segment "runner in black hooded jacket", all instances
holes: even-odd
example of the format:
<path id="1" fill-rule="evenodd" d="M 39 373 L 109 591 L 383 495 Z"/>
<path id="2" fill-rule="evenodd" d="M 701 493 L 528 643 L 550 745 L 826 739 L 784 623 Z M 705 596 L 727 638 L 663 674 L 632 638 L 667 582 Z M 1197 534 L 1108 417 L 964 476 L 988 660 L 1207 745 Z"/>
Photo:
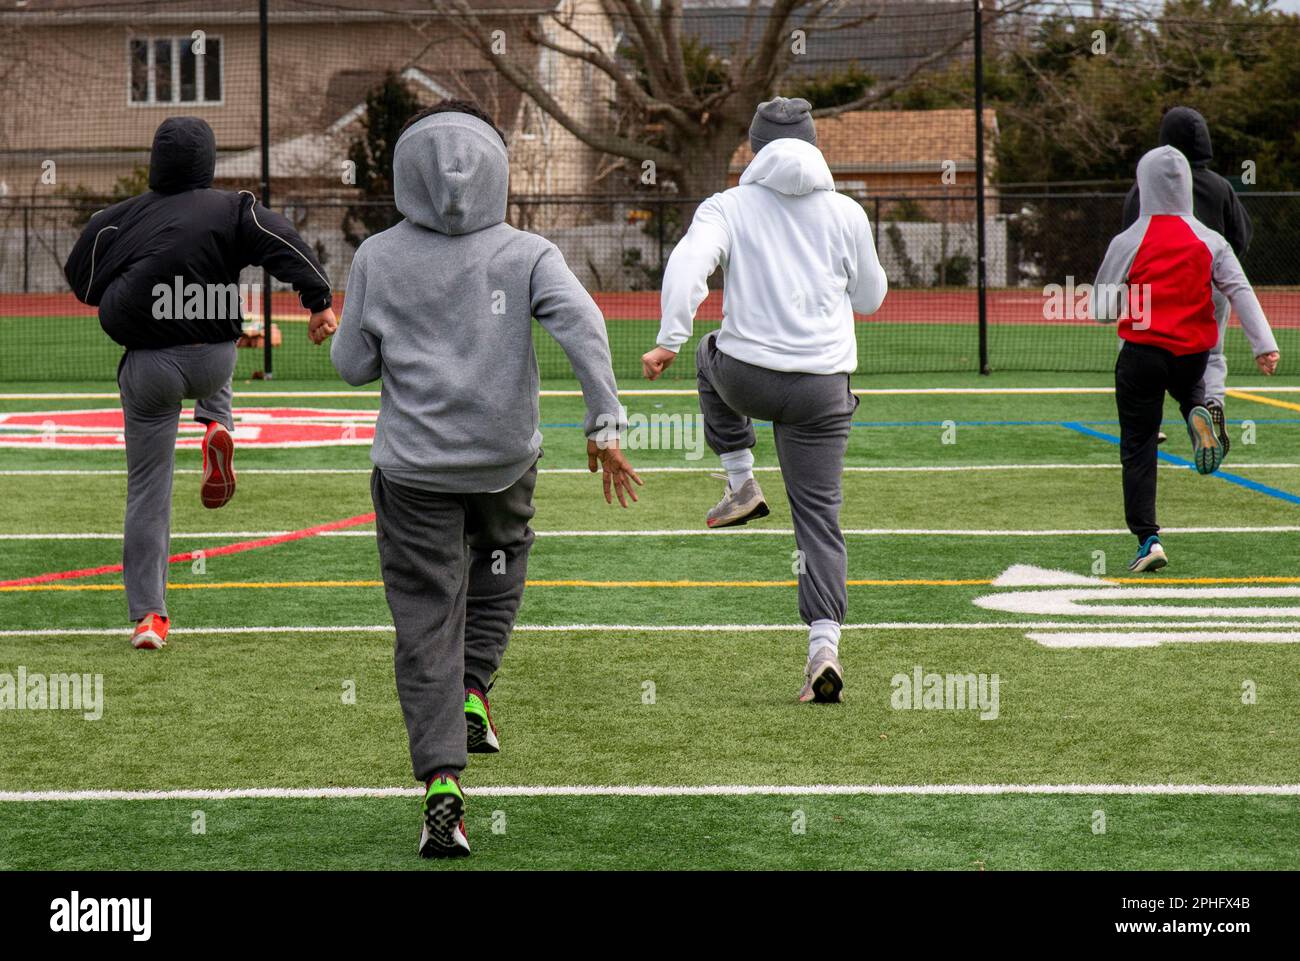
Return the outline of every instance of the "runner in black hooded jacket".
<path id="1" fill-rule="evenodd" d="M 73 292 L 83 303 L 99 307 L 100 324 L 112 339 L 128 349 L 233 341 L 241 336 L 239 317 L 156 319 L 154 287 L 160 283 L 171 288 L 177 277 L 200 286 L 238 284 L 240 271 L 248 265 L 265 267 L 278 279 L 293 285 L 304 307 L 316 314 L 331 307 L 331 287 L 314 253 L 283 217 L 261 205 L 250 192 L 212 189 L 217 151 L 213 131 L 201 117 L 175 117 L 164 121 L 155 134 L 150 161 L 149 191 L 95 213 L 68 257 L 64 272 Z"/>
<path id="2" fill-rule="evenodd" d="M 128 472 L 123 548 L 123 572 L 130 619 L 136 624 L 131 641 L 137 649 L 156 649 L 165 643 L 169 625 L 165 599 L 175 448 L 183 399 L 195 399 L 194 419 L 205 424 L 201 499 L 205 507 L 222 507 L 234 494 L 231 384 L 241 323 L 237 283 L 243 266 L 262 266 L 298 291 L 303 306 L 313 312 L 307 334 L 319 345 L 335 328 L 329 280 L 311 250 L 283 217 L 262 206 L 251 193 L 212 189 L 217 149 L 211 127 L 199 117 L 165 119 L 155 133 L 150 162 L 149 191 L 94 214 L 64 266 L 66 278 L 78 299 L 97 307 L 102 328 L 126 349 L 118 367 Z"/>

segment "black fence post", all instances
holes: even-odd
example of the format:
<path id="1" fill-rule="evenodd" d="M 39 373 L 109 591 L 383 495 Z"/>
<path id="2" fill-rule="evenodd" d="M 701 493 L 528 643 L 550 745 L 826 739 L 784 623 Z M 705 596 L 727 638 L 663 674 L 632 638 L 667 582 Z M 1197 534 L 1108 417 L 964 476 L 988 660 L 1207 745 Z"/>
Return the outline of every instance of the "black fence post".
<path id="1" fill-rule="evenodd" d="M 23 293 L 30 293 L 30 218 L 31 210 L 30 206 L 24 206 L 23 211 Z"/>
<path id="2" fill-rule="evenodd" d="M 664 219 L 665 215 L 665 201 L 659 197 L 656 201 L 657 243 L 657 255 L 658 263 L 657 274 L 661 287 L 663 279 L 665 266 L 664 255 L 665 229 Z"/>
<path id="3" fill-rule="evenodd" d="M 974 40 L 975 142 L 976 153 L 975 164 L 976 191 L 978 323 L 979 370 L 981 375 L 991 374 L 988 347 L 986 274 L 985 176 L 985 157 L 983 117 L 983 51 L 982 0 L 974 0 Z"/>
<path id="4" fill-rule="evenodd" d="M 264 206 L 270 207 L 270 142 L 268 20 L 268 0 L 259 0 L 260 66 L 261 132 L 261 199 Z M 273 322 L 271 277 L 269 271 L 264 268 L 262 274 L 263 302 L 263 375 L 268 380 L 273 377 Z"/>

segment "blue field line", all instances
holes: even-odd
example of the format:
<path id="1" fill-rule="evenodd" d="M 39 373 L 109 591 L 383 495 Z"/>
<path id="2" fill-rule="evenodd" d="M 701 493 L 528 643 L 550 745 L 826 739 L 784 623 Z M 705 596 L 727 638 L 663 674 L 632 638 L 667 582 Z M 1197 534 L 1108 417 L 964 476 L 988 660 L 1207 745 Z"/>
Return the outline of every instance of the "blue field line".
<path id="1" fill-rule="evenodd" d="M 1218 478 L 1246 489 L 1285 501 L 1289 503 L 1300 505 L 1300 496 L 1227 472 L 1220 470 L 1209 476 Z M 1065 422 L 1061 426 L 1078 433 L 1117 445 L 1120 445 L 1120 437 L 1092 429 L 1081 422 Z M 1158 451 L 1157 455 L 1160 460 L 1195 470 L 1195 462 L 1163 451 Z"/>
<path id="2" fill-rule="evenodd" d="M 1103 426 L 1118 426 L 1118 419 L 1081 421 L 1021 420 L 943 421 L 880 421 L 852 422 L 853 427 L 877 428 L 882 427 L 946 427 L 950 422 L 958 427 L 1018 427 L 1022 426 L 1063 427 L 1072 428 L 1072 425 Z M 1252 423 L 1283 424 L 1300 424 L 1300 418 L 1252 418 Z M 547 422 L 540 425 L 543 429 L 582 428 L 584 424 L 577 422 Z M 756 420 L 753 425 L 758 428 L 771 428 L 770 422 Z M 1228 419 L 1227 424 L 1242 423 Z"/>

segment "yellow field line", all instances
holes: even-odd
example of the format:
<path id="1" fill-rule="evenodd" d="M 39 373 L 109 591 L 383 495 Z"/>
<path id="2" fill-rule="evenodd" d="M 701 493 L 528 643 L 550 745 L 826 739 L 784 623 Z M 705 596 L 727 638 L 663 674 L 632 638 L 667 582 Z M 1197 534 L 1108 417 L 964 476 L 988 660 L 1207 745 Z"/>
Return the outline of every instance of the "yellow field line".
<path id="1" fill-rule="evenodd" d="M 1263 404 L 1300 412 L 1300 404 L 1292 402 L 1279 400 L 1270 397 L 1234 390 L 1226 390 L 1226 395 L 1237 399 L 1248 400 Z"/>
<path id="2" fill-rule="evenodd" d="M 748 588 L 795 587 L 798 580 L 634 580 L 616 581 L 573 579 L 527 580 L 527 587 L 620 588 L 640 589 L 649 588 L 677 589 L 690 588 Z M 253 581 L 197 582 L 169 583 L 168 589 L 181 590 L 336 588 L 375 588 L 384 586 L 380 580 L 319 580 L 265 582 Z M 1101 578 L 1111 584 L 1187 585 L 1300 584 L 1300 576 L 1250 576 L 1225 578 L 1121 577 Z M 937 587 L 976 586 L 993 586 L 993 581 L 984 579 L 853 579 L 847 581 L 847 586 L 897 587 L 914 586 Z M 125 588 L 119 583 L 73 584 L 48 584 L 0 587 L 1 592 L 69 591 L 120 591 Z"/>
<path id="3" fill-rule="evenodd" d="M 1163 584 L 1208 585 L 1259 584 L 1300 584 L 1300 577 L 1288 576 L 1251 576 L 1249 577 L 1223 578 L 1201 578 L 1189 577 L 1185 578 L 1163 577 L 1126 577 L 1104 578 L 1109 582 L 1119 584 Z"/>

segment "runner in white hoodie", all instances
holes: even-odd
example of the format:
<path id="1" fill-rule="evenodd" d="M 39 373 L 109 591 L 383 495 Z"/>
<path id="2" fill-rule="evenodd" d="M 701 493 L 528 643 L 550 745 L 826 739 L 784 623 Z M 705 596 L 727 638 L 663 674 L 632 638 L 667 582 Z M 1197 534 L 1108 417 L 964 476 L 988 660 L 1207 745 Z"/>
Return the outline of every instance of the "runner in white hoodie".
<path id="1" fill-rule="evenodd" d="M 741 524 L 769 513 L 753 472 L 755 435 L 751 418 L 771 421 L 799 550 L 799 609 L 809 628 L 809 651 L 800 701 L 841 702 L 844 674 L 838 659 L 838 642 L 847 607 L 847 554 L 839 522 L 843 460 L 857 399 L 849 389 L 849 375 L 858 365 L 853 311 L 869 314 L 880 308 L 888 285 L 876 254 L 869 221 L 859 202 L 835 192 L 831 172 L 819 149 L 807 100 L 776 98 L 759 106 L 749 132 L 755 156 L 736 186 L 701 203 L 687 233 L 668 260 L 661 295 L 662 320 L 656 347 L 643 356 L 644 375 L 654 381 L 672 362 L 691 334 L 695 312 L 708 294 L 707 279 L 720 264 L 725 274 L 722 329 L 701 339 L 697 353 L 697 379 L 707 441 L 728 472 L 728 491 L 706 517 L 711 529 Z"/>

